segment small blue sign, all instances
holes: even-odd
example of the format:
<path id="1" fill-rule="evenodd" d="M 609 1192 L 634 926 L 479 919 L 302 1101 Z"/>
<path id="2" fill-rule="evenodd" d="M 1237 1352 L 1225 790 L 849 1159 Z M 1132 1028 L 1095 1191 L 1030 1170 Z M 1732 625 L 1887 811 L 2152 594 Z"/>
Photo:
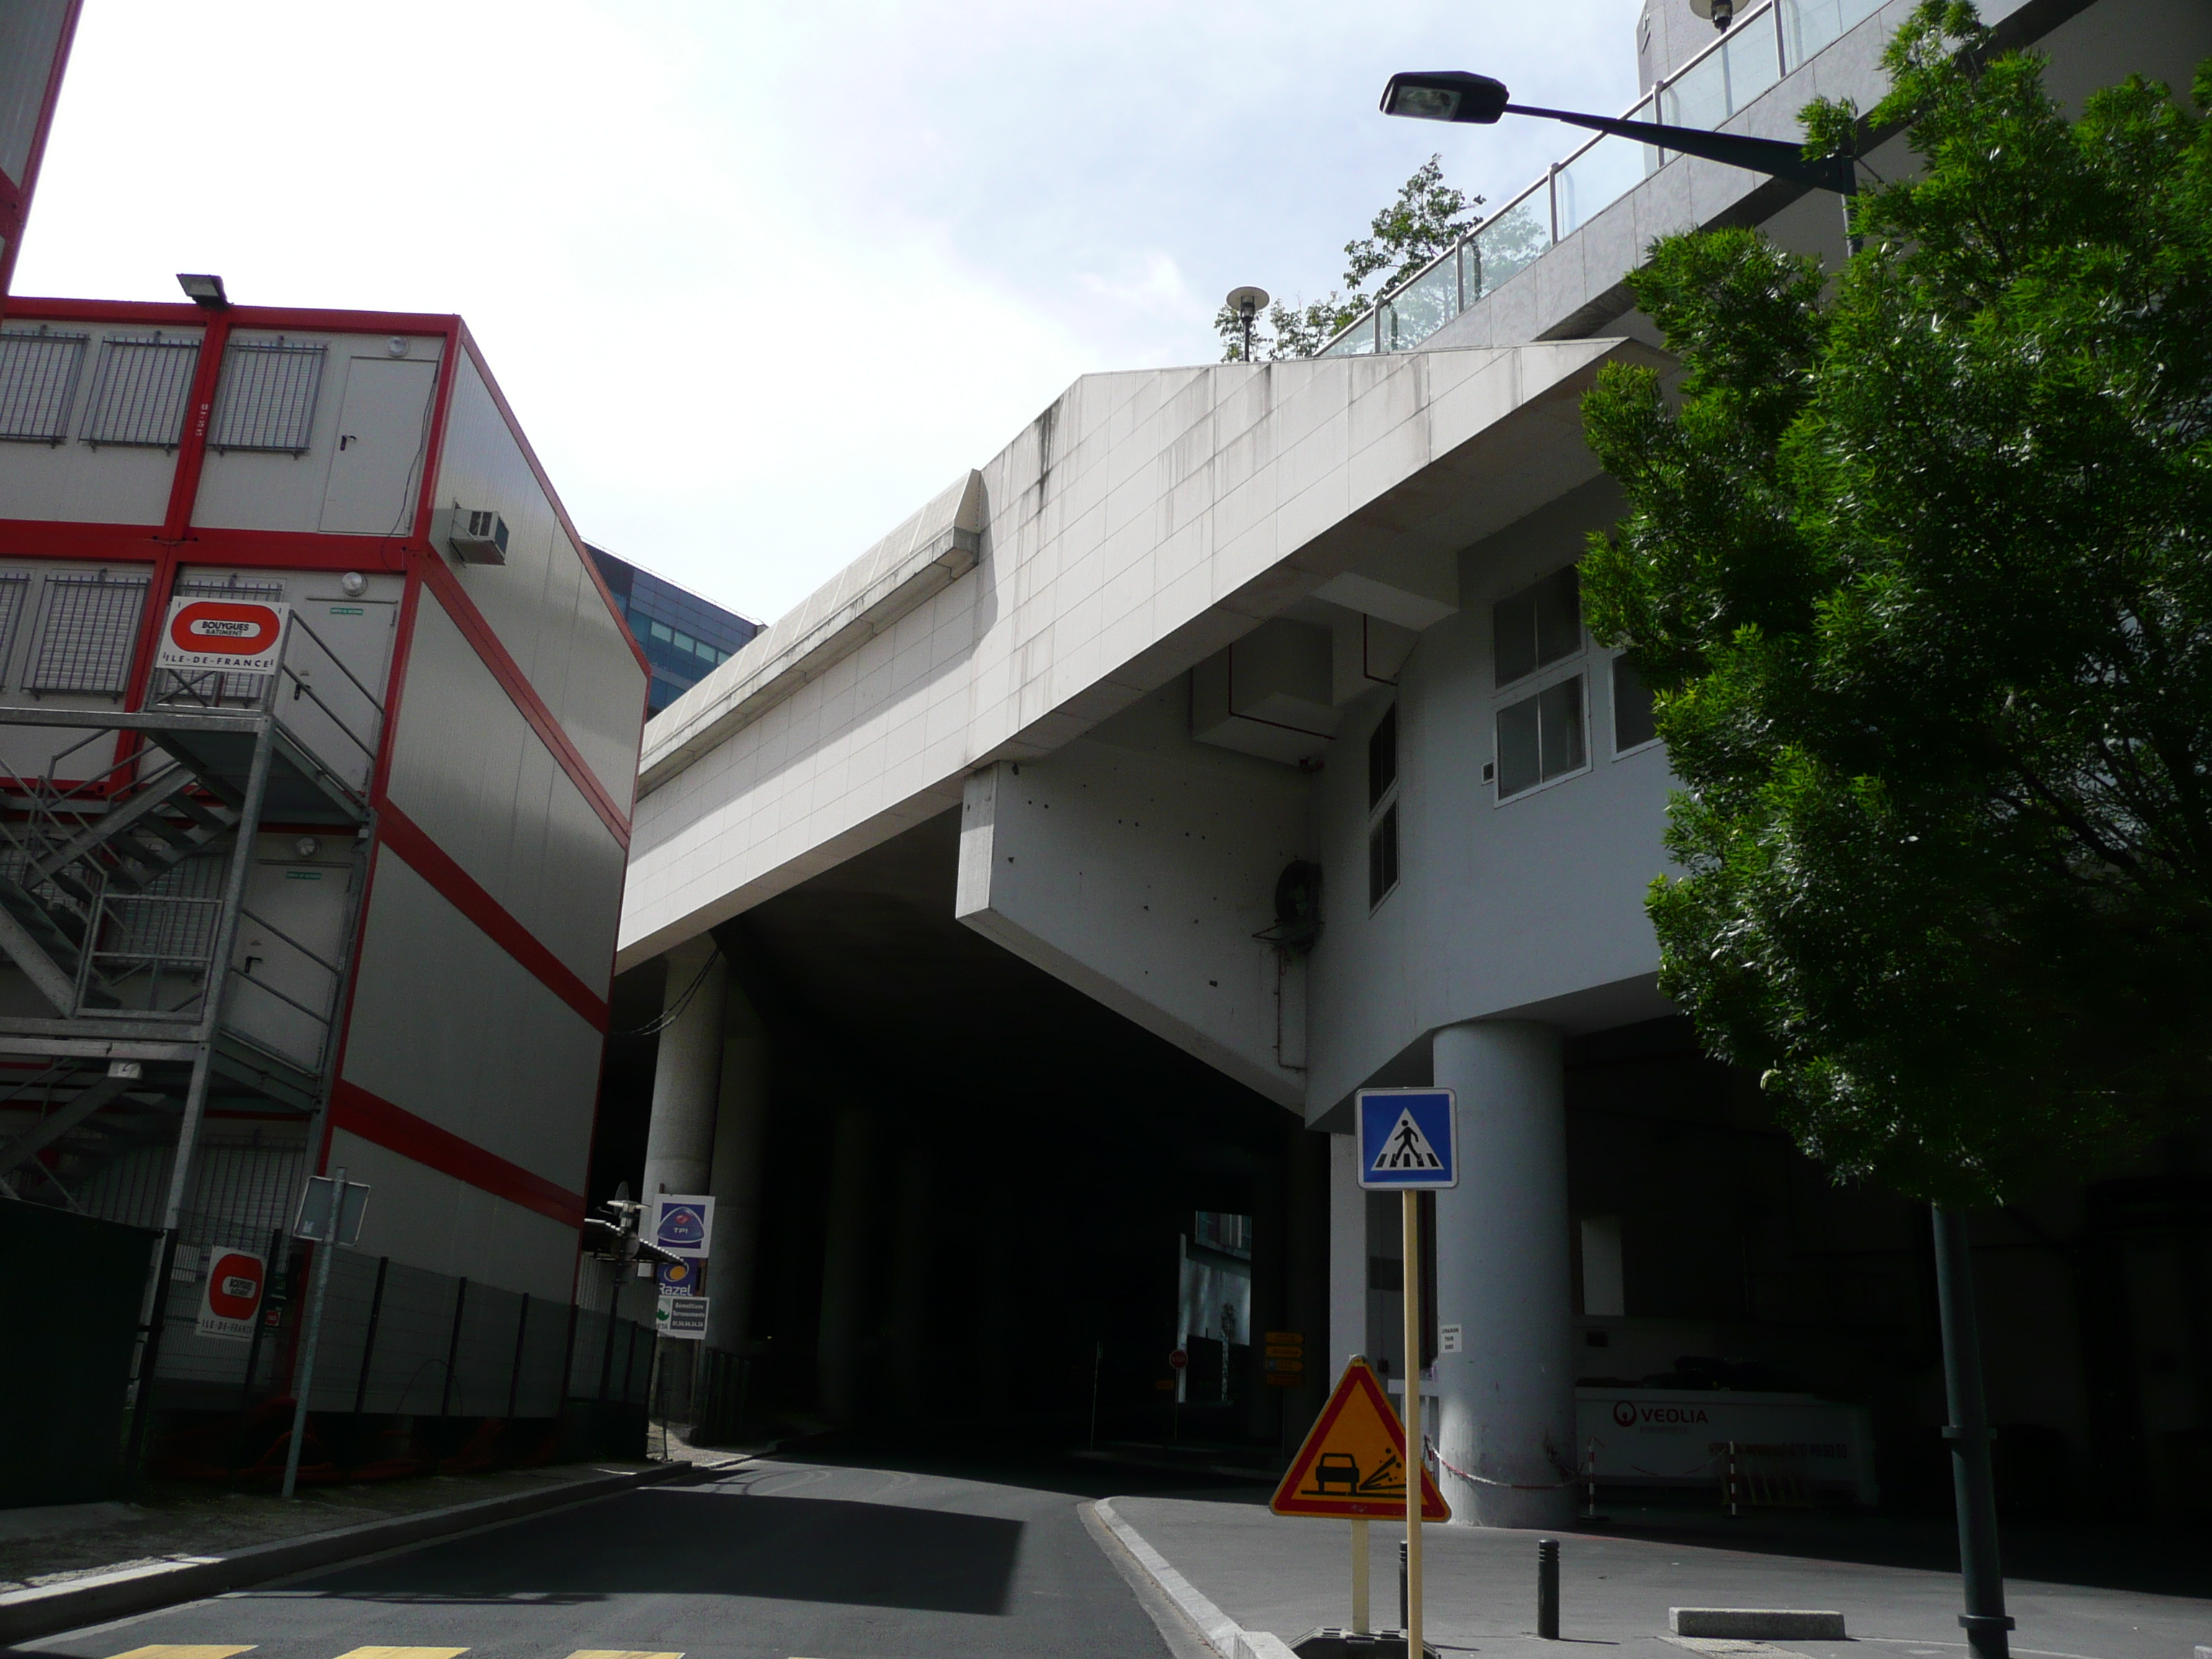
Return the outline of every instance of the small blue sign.
<path id="1" fill-rule="evenodd" d="M 1458 1184 L 1455 1095 L 1449 1088 L 1362 1090 L 1356 1097 L 1359 1154 L 1359 1186 L 1370 1190 L 1431 1190 L 1454 1188 Z"/>

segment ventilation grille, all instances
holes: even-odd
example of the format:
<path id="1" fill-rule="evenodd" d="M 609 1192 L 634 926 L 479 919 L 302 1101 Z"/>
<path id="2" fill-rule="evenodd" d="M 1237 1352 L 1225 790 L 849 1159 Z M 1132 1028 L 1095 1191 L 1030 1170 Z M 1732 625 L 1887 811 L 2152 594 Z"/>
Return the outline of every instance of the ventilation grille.
<path id="1" fill-rule="evenodd" d="M 64 441 L 89 337 L 81 333 L 41 332 L 0 334 L 0 440 L 58 444 Z"/>
<path id="2" fill-rule="evenodd" d="M 281 341 L 232 343 L 227 349 L 210 442 L 218 451 L 242 450 L 301 454 L 307 451 L 326 349 L 324 345 L 290 343 Z"/>
<path id="3" fill-rule="evenodd" d="M 87 575 L 48 575 L 36 656 L 26 689 L 36 693 L 57 692 L 119 693 L 124 688 L 146 598 L 149 577 L 105 572 Z"/>
<path id="4" fill-rule="evenodd" d="M 105 342 L 93 398 L 93 410 L 83 435 L 87 443 L 172 447 L 179 442 L 198 351 L 197 339 L 155 337 L 145 338 L 108 337 Z"/>

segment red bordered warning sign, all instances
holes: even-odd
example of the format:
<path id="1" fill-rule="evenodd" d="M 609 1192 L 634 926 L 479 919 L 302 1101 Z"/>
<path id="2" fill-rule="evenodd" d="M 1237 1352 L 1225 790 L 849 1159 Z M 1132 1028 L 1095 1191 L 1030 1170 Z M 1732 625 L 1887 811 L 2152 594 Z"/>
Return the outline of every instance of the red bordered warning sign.
<path id="1" fill-rule="evenodd" d="M 1407 1506 L 1406 1443 L 1402 1426 L 1372 1370 L 1361 1359 L 1352 1360 L 1273 1495 L 1270 1508 L 1279 1516 L 1340 1518 L 1401 1518 Z M 1420 1474 L 1423 1520 L 1448 1522 L 1451 1511 L 1425 1468 Z"/>
<path id="2" fill-rule="evenodd" d="M 173 600 L 159 641 L 155 664 L 159 668 L 186 672 L 222 670 L 237 672 L 268 672 L 276 665 L 289 607 L 284 604 L 258 601 L 187 598 Z"/>

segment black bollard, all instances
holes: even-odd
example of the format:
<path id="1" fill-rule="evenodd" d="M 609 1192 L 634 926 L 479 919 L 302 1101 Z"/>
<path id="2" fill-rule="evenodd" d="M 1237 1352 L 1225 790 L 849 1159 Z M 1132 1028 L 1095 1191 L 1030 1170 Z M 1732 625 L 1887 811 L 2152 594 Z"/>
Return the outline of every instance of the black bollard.
<path id="1" fill-rule="evenodd" d="M 1559 1542 L 1553 1539 L 1540 1539 L 1537 1593 L 1537 1635 L 1543 1639 L 1558 1640 L 1559 1633 Z"/>
<path id="2" fill-rule="evenodd" d="M 1399 1590 L 1400 1632 L 1405 1632 L 1410 1628 L 1409 1613 L 1408 1565 L 1407 1545 L 1406 1540 L 1401 1540 L 1398 1544 L 1398 1580 Z"/>

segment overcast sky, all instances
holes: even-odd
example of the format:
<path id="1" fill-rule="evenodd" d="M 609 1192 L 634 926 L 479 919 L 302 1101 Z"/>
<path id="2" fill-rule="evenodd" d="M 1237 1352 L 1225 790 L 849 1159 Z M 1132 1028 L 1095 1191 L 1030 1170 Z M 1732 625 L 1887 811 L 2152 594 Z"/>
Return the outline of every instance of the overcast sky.
<path id="1" fill-rule="evenodd" d="M 1340 282 L 1343 246 L 1433 149 L 1450 181 L 1501 202 L 1571 145 L 1570 130 L 1530 120 L 1481 130 L 1384 120 L 1374 103 L 1392 69 L 1470 68 L 1499 76 L 1525 100 L 1618 112 L 1634 97 L 1633 0 L 1401 0 L 1369 13 L 1345 4 L 1054 0 L 678 3 L 644 0 L 380 0 L 378 4 L 88 0 L 15 286 L 19 294 L 173 300 L 177 270 L 218 270 L 240 302 L 461 313 L 586 537 L 753 617 L 775 617 L 963 471 L 985 462 L 1081 373 L 1212 361 L 1212 315 L 1233 284 L 1315 298 Z"/>

